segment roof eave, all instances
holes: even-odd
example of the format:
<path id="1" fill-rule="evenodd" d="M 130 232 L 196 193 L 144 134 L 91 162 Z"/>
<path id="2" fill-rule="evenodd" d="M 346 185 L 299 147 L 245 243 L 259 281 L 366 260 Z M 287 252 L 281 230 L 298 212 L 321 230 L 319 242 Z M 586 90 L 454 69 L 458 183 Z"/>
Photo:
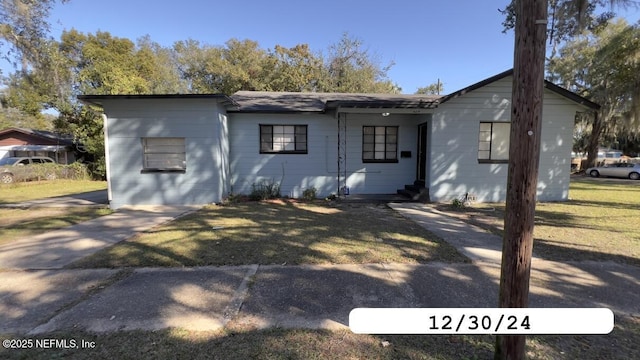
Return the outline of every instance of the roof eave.
<path id="1" fill-rule="evenodd" d="M 576 103 L 589 108 L 593 110 L 599 110 L 602 106 L 585 98 L 571 91 L 557 85 L 545 79 L 545 88 L 560 95 L 569 99 Z"/>
<path id="2" fill-rule="evenodd" d="M 136 100 L 159 99 L 215 99 L 220 102 L 225 106 L 230 105 L 237 106 L 237 103 L 233 99 L 226 95 L 222 94 L 150 94 L 148 95 L 81 95 L 77 96 L 78 100 L 84 103 L 100 106 L 102 107 L 105 100 Z"/>
<path id="3" fill-rule="evenodd" d="M 286 109 L 282 110 L 272 110 L 274 109 L 269 110 L 251 109 L 247 110 L 237 109 L 227 109 L 227 113 L 250 114 L 258 113 L 263 114 L 323 114 L 326 112 L 322 110 L 304 111 L 306 110 L 290 110 Z"/>
<path id="4" fill-rule="evenodd" d="M 454 92 L 441 98 L 440 103 L 444 103 L 458 97 L 494 82 L 513 75 L 513 69 L 509 69 L 479 82 Z M 545 79 L 544 84 L 545 88 L 558 94 L 580 105 L 596 110 L 600 109 L 600 105 L 585 98 L 569 90 L 563 88 Z"/>

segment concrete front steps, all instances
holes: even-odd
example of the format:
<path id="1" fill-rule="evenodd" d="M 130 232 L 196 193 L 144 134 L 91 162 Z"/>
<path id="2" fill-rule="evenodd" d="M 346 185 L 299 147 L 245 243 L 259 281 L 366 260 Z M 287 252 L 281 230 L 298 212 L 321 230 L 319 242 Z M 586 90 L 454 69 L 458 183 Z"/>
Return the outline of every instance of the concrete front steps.
<path id="1" fill-rule="evenodd" d="M 425 187 L 425 182 L 423 181 L 416 180 L 413 184 L 404 186 L 404 189 L 398 189 L 397 193 L 406 197 L 413 201 L 422 202 L 430 202 L 429 189 Z"/>

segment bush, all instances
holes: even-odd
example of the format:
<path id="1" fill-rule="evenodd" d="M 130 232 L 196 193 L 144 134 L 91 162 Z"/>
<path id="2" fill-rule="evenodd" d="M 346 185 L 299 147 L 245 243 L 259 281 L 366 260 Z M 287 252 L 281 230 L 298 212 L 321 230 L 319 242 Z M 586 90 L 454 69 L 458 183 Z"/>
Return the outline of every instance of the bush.
<path id="1" fill-rule="evenodd" d="M 250 199 L 256 201 L 271 199 L 280 197 L 280 185 L 272 180 L 270 181 L 263 181 L 257 184 L 256 183 L 252 184 L 252 190 L 249 196 Z"/>
<path id="2" fill-rule="evenodd" d="M 48 164 L 37 164 L 27 165 L 23 168 L 21 170 L 20 176 L 17 176 L 16 181 L 35 181 L 61 179 L 82 180 L 86 180 L 90 178 L 88 169 L 86 165 L 76 162 L 68 165 L 46 163 Z"/>
<path id="3" fill-rule="evenodd" d="M 306 201 L 311 201 L 316 199 L 317 195 L 317 189 L 314 187 L 310 187 L 312 188 L 305 189 L 302 194 L 302 199 Z"/>
<path id="4" fill-rule="evenodd" d="M 464 201 L 460 199 L 453 199 L 452 202 L 452 207 L 455 209 L 464 209 L 466 206 Z"/>
<path id="5" fill-rule="evenodd" d="M 64 178 L 68 179 L 79 180 L 88 180 L 90 177 L 90 173 L 88 167 L 84 164 L 77 162 L 67 165 L 63 165 L 63 170 L 65 174 Z"/>

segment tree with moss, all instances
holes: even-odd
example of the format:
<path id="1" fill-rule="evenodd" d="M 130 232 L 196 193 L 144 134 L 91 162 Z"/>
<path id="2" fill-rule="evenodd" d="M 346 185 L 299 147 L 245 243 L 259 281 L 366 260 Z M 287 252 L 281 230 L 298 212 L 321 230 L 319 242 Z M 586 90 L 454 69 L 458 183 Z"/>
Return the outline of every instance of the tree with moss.
<path id="1" fill-rule="evenodd" d="M 548 61 L 548 71 L 550 80 L 560 83 L 565 87 L 601 105 L 600 111 L 584 118 L 590 122 L 591 127 L 586 135 L 587 166 L 593 166 L 597 156 L 598 146 L 604 141 L 637 141 L 640 137 L 640 26 L 630 25 L 622 19 L 610 21 L 600 26 L 577 36 L 559 50 L 559 56 Z"/>

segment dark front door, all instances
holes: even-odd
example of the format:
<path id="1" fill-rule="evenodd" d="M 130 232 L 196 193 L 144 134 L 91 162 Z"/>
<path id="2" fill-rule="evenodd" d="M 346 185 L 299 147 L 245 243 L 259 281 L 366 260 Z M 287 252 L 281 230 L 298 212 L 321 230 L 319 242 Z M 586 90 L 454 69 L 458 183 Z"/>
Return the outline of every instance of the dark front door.
<path id="1" fill-rule="evenodd" d="M 418 138 L 417 161 L 417 180 L 422 181 L 426 181 L 426 171 L 427 149 L 427 124 L 425 123 L 418 126 Z"/>

